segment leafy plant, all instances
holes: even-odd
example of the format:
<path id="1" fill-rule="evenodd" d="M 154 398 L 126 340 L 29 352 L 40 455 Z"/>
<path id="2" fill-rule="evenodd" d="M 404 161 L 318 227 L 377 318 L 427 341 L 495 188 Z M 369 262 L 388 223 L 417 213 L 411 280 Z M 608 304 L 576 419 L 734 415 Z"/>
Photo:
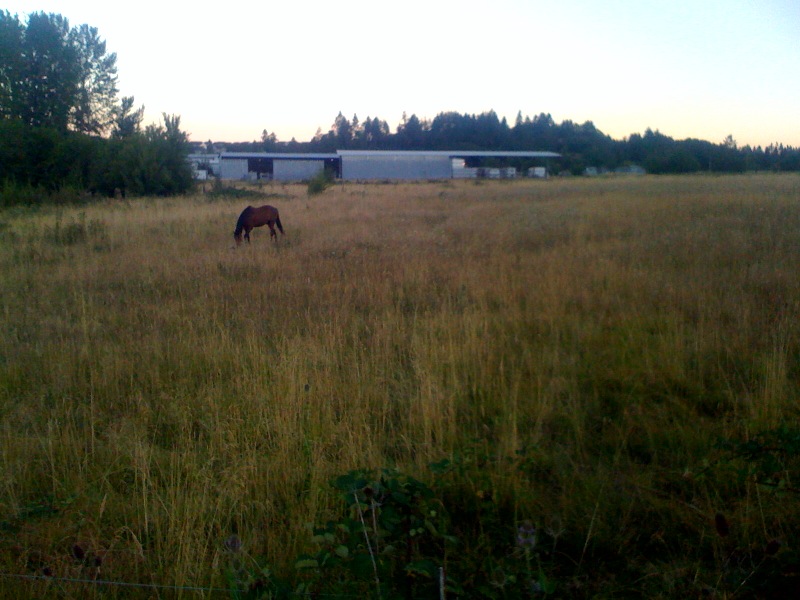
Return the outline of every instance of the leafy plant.
<path id="1" fill-rule="evenodd" d="M 785 546 L 785 536 L 791 531 L 782 526 L 780 515 L 784 512 L 787 496 L 792 496 L 800 492 L 794 483 L 800 476 L 800 429 L 785 424 L 775 428 L 755 433 L 746 439 L 726 438 L 716 444 L 721 454 L 715 461 L 709 461 L 694 479 L 719 490 L 733 486 L 727 494 L 715 493 L 727 497 L 728 510 L 717 512 L 713 519 L 718 559 L 714 580 L 708 587 L 719 592 L 729 593 L 733 596 L 784 597 L 793 586 L 800 563 L 800 556 L 794 548 Z M 758 518 L 763 524 L 759 527 L 750 525 L 751 511 L 738 509 L 740 502 L 744 503 L 754 485 L 759 502 Z M 771 529 L 771 538 L 760 535 L 762 527 L 765 534 Z M 768 515 L 772 515 L 771 524 L 764 526 Z"/>
<path id="2" fill-rule="evenodd" d="M 800 429 L 785 425 L 780 427 L 758 433 L 744 441 L 727 439 L 720 442 L 719 447 L 726 452 L 721 462 L 726 462 L 735 467 L 740 482 L 751 480 L 776 491 L 798 493 L 800 489 L 793 482 L 800 480 Z"/>
<path id="3" fill-rule="evenodd" d="M 320 593 L 334 590 L 349 593 L 369 593 L 373 588 L 378 597 L 430 597 L 439 586 L 447 547 L 457 541 L 440 530 L 447 520 L 442 505 L 427 485 L 394 469 L 383 469 L 377 472 L 365 470 L 352 471 L 335 479 L 332 484 L 346 508 L 346 514 L 340 522 L 329 521 L 323 527 L 314 527 L 312 541 L 319 549 L 314 553 L 301 556 L 295 565 L 307 580 L 296 591 L 307 593 Z"/>
<path id="4" fill-rule="evenodd" d="M 223 545 L 227 560 L 223 574 L 232 598 L 236 600 L 248 600 L 285 599 L 295 597 L 290 582 L 275 575 L 261 557 L 255 557 L 249 554 L 238 535 L 232 534 L 224 540 Z"/>
<path id="5" fill-rule="evenodd" d="M 307 191 L 308 195 L 311 196 L 319 194 L 323 192 L 334 183 L 334 178 L 332 172 L 325 170 L 321 170 L 309 181 Z"/>

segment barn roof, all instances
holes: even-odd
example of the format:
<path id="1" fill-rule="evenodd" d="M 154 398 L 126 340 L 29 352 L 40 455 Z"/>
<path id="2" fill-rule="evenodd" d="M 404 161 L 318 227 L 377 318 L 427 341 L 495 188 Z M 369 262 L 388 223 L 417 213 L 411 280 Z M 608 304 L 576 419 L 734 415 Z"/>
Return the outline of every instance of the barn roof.
<path id="1" fill-rule="evenodd" d="M 344 157 L 370 157 L 405 156 L 412 157 L 433 156 L 457 158 L 480 157 L 515 158 L 556 158 L 561 156 L 556 152 L 538 151 L 490 151 L 456 150 L 419 151 L 415 150 L 337 150 L 336 153 L 309 153 L 225 152 L 220 154 L 220 158 L 235 159 L 242 159 L 259 158 L 293 160 L 326 160 Z"/>
<path id="2" fill-rule="evenodd" d="M 529 158 L 556 158 L 562 156 L 556 152 L 538 151 L 490 151 L 456 150 L 419 151 L 413 150 L 404 151 L 390 150 L 381 151 L 369 150 L 337 150 L 338 156 L 351 156 L 355 157 L 362 156 L 373 156 L 377 157 L 394 155 L 401 156 L 445 156 L 455 158 L 480 157 Z"/>
<path id="3" fill-rule="evenodd" d="M 237 159 L 263 158 L 272 159 L 301 160 L 325 160 L 338 158 L 338 155 L 334 153 L 278 153 L 256 152 L 225 152 L 220 154 L 220 158 Z"/>

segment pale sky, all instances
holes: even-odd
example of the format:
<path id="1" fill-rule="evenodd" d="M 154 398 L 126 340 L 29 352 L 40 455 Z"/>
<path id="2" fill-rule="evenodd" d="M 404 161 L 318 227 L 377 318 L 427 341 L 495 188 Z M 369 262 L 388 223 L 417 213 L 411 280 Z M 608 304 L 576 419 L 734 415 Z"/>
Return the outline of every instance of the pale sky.
<path id="1" fill-rule="evenodd" d="M 25 21 L 28 13 L 40 11 L 62 14 L 73 26 L 85 23 L 97 28 L 109 51 L 117 54 L 120 96 L 135 96 L 135 106 L 145 105 L 145 124 L 161 121 L 161 113 L 180 115 L 182 127 L 194 141 L 253 141 L 266 129 L 282 140 L 309 141 L 319 127 L 326 133 L 340 110 L 349 120 L 356 114 L 362 123 L 368 116 L 386 121 L 394 132 L 404 112 L 429 120 L 444 111 L 473 114 L 494 110 L 512 125 L 519 110 L 525 117 L 549 112 L 556 121 L 593 122 L 598 129 L 618 140 L 650 128 L 676 139 L 697 138 L 719 143 L 730 133 L 739 145 L 766 146 L 773 142 L 800 147 L 800 0 L 492 0 L 405 0 L 396 2 L 367 0 L 233 0 L 197 3 L 143 0 L 127 3 L 104 0 L 10 0 L 0 6 Z"/>

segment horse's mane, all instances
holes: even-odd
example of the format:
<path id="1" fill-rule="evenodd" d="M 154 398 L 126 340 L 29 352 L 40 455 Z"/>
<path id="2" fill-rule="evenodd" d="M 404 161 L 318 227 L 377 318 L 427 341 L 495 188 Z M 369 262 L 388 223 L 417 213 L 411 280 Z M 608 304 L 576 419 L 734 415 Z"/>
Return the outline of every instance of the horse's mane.
<path id="1" fill-rule="evenodd" d="M 234 233 L 234 235 L 239 235 L 244 227 L 247 216 L 255 210 L 252 206 L 248 206 L 243 210 L 238 219 Z"/>

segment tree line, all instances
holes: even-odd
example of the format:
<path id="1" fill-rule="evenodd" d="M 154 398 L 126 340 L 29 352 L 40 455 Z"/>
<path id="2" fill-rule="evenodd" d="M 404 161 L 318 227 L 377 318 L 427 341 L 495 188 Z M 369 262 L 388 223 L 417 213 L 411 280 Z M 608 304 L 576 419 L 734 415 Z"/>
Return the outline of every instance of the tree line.
<path id="1" fill-rule="evenodd" d="M 648 129 L 642 134 L 635 133 L 622 140 L 615 140 L 601 131 L 590 121 L 580 124 L 567 120 L 557 124 L 550 114 L 542 113 L 531 118 L 519 112 L 512 126 L 492 110 L 478 115 L 443 112 L 431 120 L 405 115 L 392 134 L 386 121 L 368 117 L 361 122 L 355 114 L 350 120 L 339 113 L 326 134 L 320 128 L 309 142 L 279 142 L 275 136 L 264 129 L 260 141 L 225 145 L 229 151 L 254 151 L 333 152 L 337 149 L 382 150 L 498 150 L 521 151 L 545 150 L 560 153 L 562 158 L 550 163 L 556 170 L 580 175 L 589 167 L 610 171 L 635 164 L 654 174 L 707 172 L 732 173 L 751 171 L 800 171 L 800 149 L 775 143 L 765 148 L 748 146 L 740 147 L 730 135 L 718 143 L 695 139 L 676 140 L 656 130 Z"/>
<path id="2" fill-rule="evenodd" d="M 134 97 L 118 97 L 116 54 L 109 53 L 96 28 L 83 25 L 72 27 L 62 15 L 39 12 L 29 15 L 25 23 L 7 11 L 0 11 L 0 205 L 58 200 L 75 201 L 90 195 L 168 195 L 188 191 L 192 185 L 192 170 L 185 160 L 189 149 L 188 135 L 180 129 L 180 117 L 164 114 L 162 123 L 142 127 L 144 107 L 135 108 Z"/>

